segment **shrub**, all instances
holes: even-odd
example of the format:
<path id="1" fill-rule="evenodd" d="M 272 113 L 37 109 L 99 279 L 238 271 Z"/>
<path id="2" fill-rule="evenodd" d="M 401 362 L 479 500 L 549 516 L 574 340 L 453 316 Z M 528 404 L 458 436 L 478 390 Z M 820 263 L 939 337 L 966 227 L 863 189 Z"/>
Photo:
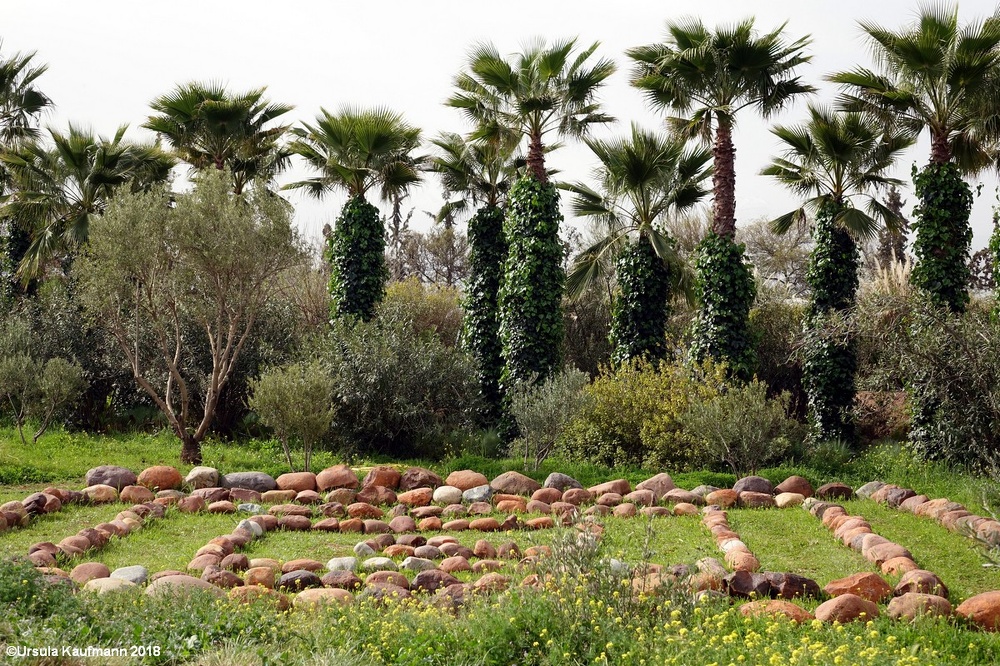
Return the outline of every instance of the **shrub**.
<path id="1" fill-rule="evenodd" d="M 323 356 L 330 369 L 336 406 L 333 434 L 337 442 L 348 454 L 363 446 L 363 454 L 380 453 L 403 457 L 422 455 L 440 457 L 443 437 L 470 426 L 479 404 L 479 392 L 473 359 L 458 348 L 445 345 L 438 336 L 426 333 L 415 336 L 410 321 L 386 313 L 370 322 L 336 321 L 317 352 Z"/>
<path id="2" fill-rule="evenodd" d="M 540 384 L 521 384 L 510 393 L 510 410 L 518 425 L 520 437 L 512 443 L 511 454 L 515 455 L 518 449 L 523 449 L 525 468 L 532 460 L 535 471 L 548 456 L 568 423 L 589 402 L 589 396 L 584 390 L 589 380 L 586 373 L 573 369 L 568 369 L 552 376 Z"/>
<path id="3" fill-rule="evenodd" d="M 768 463 L 777 459 L 792 445 L 788 437 L 793 428 L 786 416 L 788 394 L 782 394 L 776 399 L 767 399 L 767 384 L 754 380 L 746 384 L 729 387 L 721 394 L 704 401 L 693 402 L 680 420 L 686 433 L 695 443 L 698 459 L 708 466 L 714 461 L 722 460 L 738 475 L 756 470 Z"/>
<path id="4" fill-rule="evenodd" d="M 434 285 L 425 285 L 414 277 L 403 281 L 391 283 L 387 288 L 385 296 L 378 310 L 381 315 L 405 320 L 411 324 L 414 335 L 435 334 L 446 346 L 453 346 L 457 344 L 462 331 L 463 319 L 463 311 L 459 302 L 460 292 L 454 287 Z"/>
<path id="5" fill-rule="evenodd" d="M 592 378 L 599 374 L 601 367 L 610 363 L 612 347 L 610 340 L 610 325 L 611 319 L 609 298 L 601 288 L 591 288 L 575 300 L 565 299 L 563 303 L 565 335 L 563 342 L 563 354 L 566 366 L 576 368 L 586 373 Z"/>
<path id="6" fill-rule="evenodd" d="M 643 465 L 651 468 L 666 465 L 676 468 L 688 465 L 692 460 L 692 439 L 682 428 L 680 419 L 693 402 L 708 400 L 718 395 L 725 385 L 725 366 L 708 361 L 692 368 L 677 362 L 662 361 L 656 365 L 644 360 L 634 360 L 612 370 L 606 370 L 586 389 L 591 400 L 567 428 L 559 444 L 572 457 L 610 466 L 623 465 Z"/>
<path id="7" fill-rule="evenodd" d="M 754 332 L 757 363 L 755 374 L 757 378 L 767 384 L 769 397 L 775 397 L 786 391 L 789 395 L 789 414 L 801 420 L 805 420 L 807 400 L 803 386 L 802 363 L 797 351 L 802 341 L 804 307 L 799 304 L 782 300 L 771 300 L 760 304 L 751 311 L 750 324 Z"/>

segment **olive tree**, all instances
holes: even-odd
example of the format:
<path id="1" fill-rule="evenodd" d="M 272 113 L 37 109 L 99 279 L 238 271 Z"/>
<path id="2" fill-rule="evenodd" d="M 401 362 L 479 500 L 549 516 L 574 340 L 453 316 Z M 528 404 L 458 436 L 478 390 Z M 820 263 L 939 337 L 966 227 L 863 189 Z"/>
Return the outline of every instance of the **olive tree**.
<path id="1" fill-rule="evenodd" d="M 182 443 L 181 462 L 201 462 L 201 442 L 210 429 L 220 395 L 231 376 L 263 310 L 280 288 L 279 274 L 303 261 L 305 251 L 292 223 L 289 204 L 258 186 L 234 195 L 231 173 L 223 171 L 199 174 L 192 192 L 172 195 L 163 188 L 146 193 L 119 192 L 92 230 L 89 245 L 75 267 L 81 301 L 88 315 L 114 337 L 139 387 L 155 402 Z M 211 358 L 210 371 L 197 371 L 197 358 Z"/>

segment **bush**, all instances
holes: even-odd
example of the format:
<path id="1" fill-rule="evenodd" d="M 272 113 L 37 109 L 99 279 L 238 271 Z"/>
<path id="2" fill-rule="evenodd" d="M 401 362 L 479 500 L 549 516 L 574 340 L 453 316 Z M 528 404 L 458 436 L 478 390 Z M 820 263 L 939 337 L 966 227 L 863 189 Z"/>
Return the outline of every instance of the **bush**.
<path id="1" fill-rule="evenodd" d="M 606 370 L 586 389 L 591 400 L 567 428 L 559 444 L 570 457 L 610 466 L 641 465 L 653 468 L 668 465 L 675 469 L 689 465 L 693 459 L 693 441 L 683 429 L 680 420 L 692 403 L 711 399 L 719 394 L 725 385 L 725 366 L 708 361 L 691 368 L 677 362 L 662 361 L 656 365 L 644 360 L 633 360 L 613 370 Z"/>
<path id="2" fill-rule="evenodd" d="M 446 346 L 454 346 L 458 343 L 462 330 L 464 314 L 459 302 L 460 294 L 456 288 L 436 285 L 425 285 L 415 278 L 410 278 L 404 281 L 389 283 L 383 302 L 379 306 L 379 315 L 406 320 L 411 324 L 414 335 L 435 334 Z"/>
<path id="3" fill-rule="evenodd" d="M 803 386 L 802 363 L 796 352 L 802 341 L 804 306 L 782 300 L 771 300 L 760 304 L 751 311 L 750 322 L 756 342 L 755 351 L 757 362 L 755 373 L 756 377 L 767 384 L 769 397 L 775 397 L 783 393 L 789 393 L 789 414 L 804 422 L 806 416 L 807 400 Z"/>
<path id="4" fill-rule="evenodd" d="M 415 336 L 410 320 L 384 313 L 370 322 L 337 321 L 317 352 L 323 356 L 330 369 L 336 406 L 333 434 L 337 444 L 348 454 L 360 450 L 365 455 L 379 453 L 401 457 L 441 457 L 443 440 L 455 431 L 470 427 L 479 406 L 479 389 L 473 359 L 458 348 L 445 345 L 438 336 L 426 333 Z"/>
<path id="5" fill-rule="evenodd" d="M 517 423 L 521 436 L 511 444 L 511 456 L 515 455 L 519 449 L 523 449 L 525 469 L 532 460 L 535 471 L 548 456 L 568 423 L 589 402 L 589 396 L 584 390 L 589 380 L 586 373 L 573 369 L 568 369 L 552 376 L 541 384 L 524 384 L 517 387 L 510 393 L 510 410 Z"/>
<path id="6" fill-rule="evenodd" d="M 563 342 L 563 353 L 565 365 L 585 372 L 592 378 L 599 374 L 601 367 L 610 363 L 612 348 L 610 337 L 611 316 L 609 298 L 601 288 L 593 288 L 588 290 L 576 300 L 564 299 L 563 306 L 565 334 Z"/>
<path id="7" fill-rule="evenodd" d="M 725 461 L 736 475 L 753 472 L 770 462 L 776 460 L 791 447 L 789 437 L 795 426 L 786 416 L 789 395 L 783 393 L 776 399 L 767 399 L 768 388 L 765 383 L 755 380 L 747 384 L 730 387 L 722 393 L 706 401 L 692 403 L 681 419 L 683 428 L 695 443 L 698 458 L 707 466 L 718 460 Z"/>

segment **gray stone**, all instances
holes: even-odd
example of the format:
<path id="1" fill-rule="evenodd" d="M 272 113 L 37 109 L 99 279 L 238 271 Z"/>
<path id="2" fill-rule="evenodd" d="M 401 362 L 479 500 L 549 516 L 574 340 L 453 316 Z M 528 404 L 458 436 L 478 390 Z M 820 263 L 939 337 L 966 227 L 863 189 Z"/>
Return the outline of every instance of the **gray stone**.
<path id="1" fill-rule="evenodd" d="M 197 466 L 192 469 L 185 478 L 185 483 L 193 489 L 199 489 L 215 487 L 219 486 L 219 479 L 220 475 L 217 469 L 205 466 Z"/>
<path id="2" fill-rule="evenodd" d="M 626 574 L 632 572 L 632 567 L 626 563 L 615 558 L 611 558 L 607 561 L 609 569 L 614 573 L 619 574 Z"/>
<path id="3" fill-rule="evenodd" d="M 87 487 L 98 485 L 107 485 L 113 487 L 119 491 L 127 486 L 133 485 L 137 485 L 137 478 L 136 474 L 127 468 L 117 466 L 105 465 L 90 469 L 86 474 L 85 479 Z"/>
<path id="4" fill-rule="evenodd" d="M 769 481 L 759 476 L 749 476 L 739 479 L 734 485 L 732 489 L 738 493 L 747 491 L 768 494 L 773 494 L 773 484 Z"/>
<path id="5" fill-rule="evenodd" d="M 138 585 L 143 584 L 147 581 L 149 573 L 146 567 L 139 565 L 123 567 L 117 569 L 110 574 L 110 578 L 125 580 Z"/>
<path id="6" fill-rule="evenodd" d="M 363 571 L 371 572 L 376 571 L 396 571 L 398 568 L 394 561 L 387 557 L 370 557 L 360 564 Z"/>
<path id="7" fill-rule="evenodd" d="M 261 505 L 253 503 L 242 503 L 237 506 L 237 511 L 244 513 L 248 513 L 254 515 L 262 513 L 263 509 Z"/>
<path id="8" fill-rule="evenodd" d="M 322 579 L 315 573 L 305 570 L 300 569 L 282 575 L 277 586 L 279 590 L 298 591 L 310 588 L 323 587 Z"/>
<path id="9" fill-rule="evenodd" d="M 561 491 L 571 488 L 583 489 L 582 484 L 572 477 L 568 475 L 556 472 L 553 472 L 548 476 L 543 484 L 544 488 L 555 488 Z"/>
<path id="10" fill-rule="evenodd" d="M 856 490 L 855 493 L 858 497 L 864 498 L 868 498 L 875 492 L 885 485 L 883 482 L 877 481 L 873 481 L 863 485 Z"/>
<path id="11" fill-rule="evenodd" d="M 360 542 L 354 546 L 353 550 L 355 554 L 359 557 L 369 557 L 375 554 L 376 552 L 372 547 L 365 542 Z"/>
<path id="12" fill-rule="evenodd" d="M 228 488 L 241 488 L 255 491 L 261 493 L 277 489 L 277 484 L 274 478 L 264 472 L 238 472 L 227 474 L 222 477 L 222 486 Z"/>
<path id="13" fill-rule="evenodd" d="M 470 503 L 479 502 L 487 502 L 492 494 L 492 487 L 488 484 L 477 486 L 478 487 L 471 488 L 463 492 L 463 500 Z"/>
<path id="14" fill-rule="evenodd" d="M 330 571 L 356 571 L 358 564 L 358 559 L 355 557 L 337 557 L 329 560 L 327 564 L 327 569 Z"/>
<path id="15" fill-rule="evenodd" d="M 703 498 L 709 494 L 720 489 L 710 485 L 699 485 L 691 490 L 692 493 L 699 496 Z"/>
<path id="16" fill-rule="evenodd" d="M 252 533 L 254 538 L 258 538 L 264 536 L 264 530 L 258 523 L 250 520 L 243 520 L 238 523 L 237 528 L 240 529 L 245 529 Z"/>
<path id="17" fill-rule="evenodd" d="M 418 572 L 436 568 L 436 564 L 431 560 L 413 556 L 409 556 L 403 560 L 400 566 L 403 569 Z"/>

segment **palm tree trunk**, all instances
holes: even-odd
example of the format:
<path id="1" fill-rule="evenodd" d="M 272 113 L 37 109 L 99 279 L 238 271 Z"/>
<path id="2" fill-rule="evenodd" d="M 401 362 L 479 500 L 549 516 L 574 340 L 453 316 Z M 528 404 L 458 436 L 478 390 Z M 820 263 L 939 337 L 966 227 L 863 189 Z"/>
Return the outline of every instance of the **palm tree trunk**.
<path id="1" fill-rule="evenodd" d="M 736 205 L 735 194 L 735 149 L 732 139 L 732 121 L 726 117 L 720 117 L 716 130 L 715 140 L 712 148 L 714 165 L 713 180 L 713 216 L 712 229 L 717 235 L 732 238 L 735 234 L 735 209 Z"/>
<path id="2" fill-rule="evenodd" d="M 546 169 L 544 162 L 544 151 L 540 132 L 532 132 L 529 136 L 529 149 L 527 159 L 527 165 L 529 170 L 540 183 L 545 184 L 548 182 Z"/>
<path id="3" fill-rule="evenodd" d="M 932 133 L 931 142 L 931 162 L 935 164 L 942 164 L 950 162 L 953 155 L 947 132 L 939 130 Z"/>
<path id="4" fill-rule="evenodd" d="M 200 464 L 202 461 L 202 455 L 200 446 L 200 442 L 195 439 L 190 433 L 184 432 L 183 434 L 178 433 L 182 441 L 181 457 L 181 462 L 187 464 Z"/>

